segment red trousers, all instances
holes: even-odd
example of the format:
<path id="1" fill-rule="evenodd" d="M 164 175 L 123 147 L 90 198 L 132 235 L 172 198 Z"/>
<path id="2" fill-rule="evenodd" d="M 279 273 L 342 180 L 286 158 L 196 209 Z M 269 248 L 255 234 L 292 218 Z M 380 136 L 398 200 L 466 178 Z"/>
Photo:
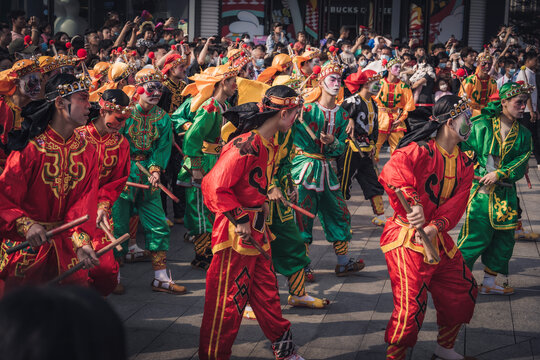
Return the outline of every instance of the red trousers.
<path id="1" fill-rule="evenodd" d="M 108 296 L 116 287 L 118 283 L 118 278 L 119 266 L 114 256 L 113 250 L 106 253 L 99 258 L 100 265 L 94 268 L 89 271 L 89 283 L 103 296 Z M 96 229 L 96 236 L 92 241 L 92 245 L 95 251 L 96 252 L 108 245 L 110 241 L 101 229 Z"/>
<path id="2" fill-rule="evenodd" d="M 430 265 L 424 262 L 422 254 L 402 246 L 387 252 L 385 256 L 390 277 L 393 294 L 394 309 L 390 320 L 386 328 L 385 341 L 390 344 L 397 344 L 401 346 L 411 347 L 415 345 L 418 333 L 422 325 L 427 307 L 427 292 L 431 293 L 437 313 L 437 322 L 439 326 L 451 327 L 460 324 L 469 322 L 473 314 L 477 292 L 477 285 L 469 269 L 464 262 L 461 252 L 458 250 L 451 260 L 442 249 L 440 254 L 441 260 L 438 265 Z"/>
<path id="3" fill-rule="evenodd" d="M 204 313 L 200 333 L 199 360 L 216 359 L 222 360 L 230 358 L 232 346 L 237 335 L 241 322 L 243 312 L 248 300 L 265 335 L 272 343 L 279 339 L 290 327 L 290 322 L 282 317 L 277 281 L 271 260 L 267 260 L 261 255 L 252 256 L 240 254 L 231 248 L 227 248 L 214 254 L 211 264 L 207 272 Z"/>

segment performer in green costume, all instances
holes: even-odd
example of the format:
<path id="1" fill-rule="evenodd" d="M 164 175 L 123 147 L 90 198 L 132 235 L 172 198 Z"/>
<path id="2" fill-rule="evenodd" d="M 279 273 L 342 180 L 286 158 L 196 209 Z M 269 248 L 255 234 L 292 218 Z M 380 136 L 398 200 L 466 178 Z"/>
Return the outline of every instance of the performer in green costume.
<path id="1" fill-rule="evenodd" d="M 186 287 L 175 284 L 166 271 L 166 254 L 169 248 L 170 232 L 161 203 L 160 194 L 156 187 L 159 182 L 161 172 L 167 165 L 171 151 L 172 141 L 172 127 L 170 119 L 167 113 L 157 105 L 160 99 L 162 86 L 161 82 L 163 78 L 162 74 L 154 69 L 143 69 L 137 73 L 135 77 L 136 85 L 144 90 L 140 95 L 139 102 L 132 111 L 131 117 L 127 119 L 125 125 L 119 132 L 127 138 L 130 146 L 131 166 L 128 181 L 133 182 L 152 185 L 151 189 L 126 188 L 115 203 L 113 207 L 114 233 L 117 238 L 129 231 L 129 220 L 136 210 L 138 214 L 145 233 L 146 247 L 151 253 L 152 264 L 155 274 L 152 284 L 152 290 L 176 294 L 186 293 Z M 137 161 L 151 173 L 150 177 L 145 176 L 136 165 Z M 124 254 L 128 250 L 124 247 Z"/>
<path id="2" fill-rule="evenodd" d="M 475 176 L 480 180 L 474 180 L 467 209 L 465 223 L 462 227 L 458 242 L 458 246 L 468 267 L 472 270 L 474 263 L 480 255 L 485 268 L 484 280 L 480 290 L 481 294 L 499 294 L 506 295 L 514 293 L 514 289 L 506 285 L 501 287 L 494 282 L 498 273 L 508 275 L 508 264 L 512 254 L 515 241 L 514 234 L 518 218 L 517 211 L 518 207 L 515 183 L 525 175 L 532 146 L 531 133 L 517 121 L 523 114 L 531 87 L 516 83 L 506 83 L 500 89 L 499 94 L 500 100 L 491 102 L 483 109 L 481 114 L 473 118 L 472 132 L 467 142 L 462 143 L 463 150 L 473 152 L 477 162 Z"/>
<path id="3" fill-rule="evenodd" d="M 211 234 L 214 216 L 204 205 L 200 184 L 204 175 L 208 173 L 217 161 L 221 148 L 221 128 L 223 124 L 222 115 L 226 110 L 228 106 L 226 99 L 235 93 L 236 87 L 236 79 L 237 69 L 228 64 L 208 69 L 203 74 L 197 74 L 191 78 L 194 82 L 186 87 L 182 95 L 192 95 L 190 110 L 194 115 L 192 124 L 186 132 L 183 145 L 183 150 L 185 157 L 183 167 L 178 176 L 178 183 L 192 185 L 186 191 L 186 201 L 188 205 L 184 219 L 184 223 L 193 239 L 195 246 L 195 258 L 191 264 L 194 268 L 208 269 L 212 258 L 211 243 Z"/>
<path id="4" fill-rule="evenodd" d="M 324 65 L 319 74 L 319 85 L 305 98 L 308 103 L 304 105 L 303 114 L 293 128 L 296 154 L 292 162 L 292 177 L 298 186 L 299 196 L 299 205 L 314 214 L 318 214 L 327 240 L 332 243 L 338 260 L 335 270 L 337 276 L 344 276 L 350 273 L 360 271 L 364 266 L 363 260 L 348 259 L 348 243 L 351 239 L 350 224 L 350 214 L 340 190 L 340 184 L 335 173 L 330 164 L 330 157 L 336 157 L 342 154 L 345 149 L 346 129 L 349 117 L 346 111 L 340 106 L 336 104 L 336 98 L 340 90 L 342 69 L 335 57 Z M 301 219 L 302 236 L 307 245 L 312 242 L 313 219 L 303 215 Z M 312 271 L 309 267 L 305 269 L 308 276 L 312 276 Z"/>

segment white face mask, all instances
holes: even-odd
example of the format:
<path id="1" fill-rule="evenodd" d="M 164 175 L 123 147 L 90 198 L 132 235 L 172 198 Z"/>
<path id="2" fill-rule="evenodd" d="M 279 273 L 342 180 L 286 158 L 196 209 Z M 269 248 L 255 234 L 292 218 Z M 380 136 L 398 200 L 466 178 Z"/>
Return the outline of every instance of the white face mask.
<path id="1" fill-rule="evenodd" d="M 332 74 L 324 78 L 323 85 L 324 89 L 331 95 L 336 97 L 339 92 L 340 88 L 340 78 L 338 75 Z"/>
<path id="2" fill-rule="evenodd" d="M 363 60 L 359 62 L 359 66 L 363 68 L 364 67 L 367 65 L 367 61 L 365 60 Z"/>

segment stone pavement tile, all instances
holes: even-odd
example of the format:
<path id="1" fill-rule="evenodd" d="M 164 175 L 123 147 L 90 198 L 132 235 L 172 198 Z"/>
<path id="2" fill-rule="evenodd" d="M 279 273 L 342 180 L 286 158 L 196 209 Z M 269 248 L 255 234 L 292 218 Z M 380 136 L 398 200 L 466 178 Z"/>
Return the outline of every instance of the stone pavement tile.
<path id="1" fill-rule="evenodd" d="M 167 332 L 160 335 L 139 353 L 135 358 L 137 360 L 166 360 L 191 359 L 198 350 L 198 344 L 199 338 L 198 336 L 188 335 L 179 336 L 179 334 Z"/>
<path id="2" fill-rule="evenodd" d="M 531 336 L 526 337 L 518 336 L 514 336 L 510 327 L 510 331 L 505 331 L 501 330 L 493 331 L 490 329 L 471 329 L 467 327 L 465 340 L 466 342 L 465 349 L 466 355 L 473 356 L 486 353 L 496 353 L 498 349 L 513 345 L 529 340 Z"/>
<path id="3" fill-rule="evenodd" d="M 172 303 L 170 304 L 161 304 L 158 306 L 152 306 L 152 303 L 145 306 L 135 313 L 124 323 L 126 327 L 135 327 L 160 331 L 163 331 L 170 327 L 175 321 L 185 313 L 189 305 L 181 306 L 177 303 Z"/>
<path id="4" fill-rule="evenodd" d="M 142 350 L 152 343 L 162 332 L 157 330 L 152 329 L 136 328 L 126 328 L 126 342 L 127 352 L 130 356 L 139 354 Z"/>
<path id="5" fill-rule="evenodd" d="M 538 305 L 538 299 L 540 292 L 529 292 L 522 290 L 510 297 L 513 325 L 515 334 L 521 336 L 526 336 L 536 333 L 536 336 L 540 336 L 540 308 Z"/>
<path id="6" fill-rule="evenodd" d="M 356 351 L 351 351 L 345 348 L 341 349 L 322 347 L 314 346 L 310 346 L 304 351 L 298 351 L 305 359 L 314 360 L 350 360 L 354 360 L 356 357 Z"/>
<path id="7" fill-rule="evenodd" d="M 530 341 L 523 341 L 516 344 L 504 347 L 488 352 L 476 355 L 479 360 L 534 360 L 532 351 Z"/>
<path id="8" fill-rule="evenodd" d="M 112 295 L 107 298 L 107 302 L 114 308 L 122 321 L 125 321 L 135 313 L 148 304 L 141 302 L 136 302 L 131 299 L 127 297 L 122 298 L 119 296 Z M 115 297 L 119 299 L 111 299 Z"/>
<path id="9" fill-rule="evenodd" d="M 479 294 L 477 300 L 473 316 L 467 330 L 474 331 L 476 330 L 507 334 L 508 333 L 512 334 L 512 319 L 509 296 L 487 295 L 483 295 Z"/>
<path id="10" fill-rule="evenodd" d="M 537 338 L 534 338 L 529 341 L 531 346 L 531 350 L 534 357 L 534 359 L 540 359 L 540 337 L 535 337 Z M 538 332 L 536 332 L 536 336 L 538 336 Z"/>
<path id="11" fill-rule="evenodd" d="M 259 341 L 253 349 L 249 356 L 249 360 L 263 360 L 274 359 L 274 357 L 270 341 L 265 338 L 261 341 Z M 299 351 L 299 348 L 293 333 L 293 339 L 297 347 L 296 351 Z M 303 354 L 299 352 L 300 356 Z M 234 355 L 233 358 L 237 358 Z"/>

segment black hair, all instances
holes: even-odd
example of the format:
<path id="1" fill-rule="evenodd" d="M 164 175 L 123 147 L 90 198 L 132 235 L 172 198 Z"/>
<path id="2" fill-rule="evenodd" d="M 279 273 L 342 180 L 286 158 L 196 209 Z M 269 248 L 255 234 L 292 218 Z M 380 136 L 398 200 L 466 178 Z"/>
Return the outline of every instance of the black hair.
<path id="1" fill-rule="evenodd" d="M 342 40 L 339 45 L 340 47 L 340 48 L 347 45 L 352 46 L 352 44 L 350 40 Z"/>
<path id="2" fill-rule="evenodd" d="M 103 91 L 102 98 L 106 101 L 111 101 L 114 99 L 116 104 L 120 106 L 124 106 L 124 107 L 129 105 L 130 100 L 127 94 L 123 91 L 119 89 L 109 89 L 104 92 Z"/>
<path id="3" fill-rule="evenodd" d="M 70 38 L 68 34 L 64 32 L 56 32 L 53 37 L 53 38 L 55 41 L 55 43 L 59 43 L 60 42 L 60 38 L 64 35 L 65 35 L 69 38 Z"/>
<path id="4" fill-rule="evenodd" d="M 477 53 L 477 51 L 472 48 L 467 46 L 468 47 L 464 47 L 460 52 L 460 55 L 462 59 L 463 59 L 468 56 L 472 53 Z"/>
<path id="5" fill-rule="evenodd" d="M 442 97 L 434 104 L 432 113 L 433 115 L 433 121 L 428 121 L 422 126 L 414 130 L 407 132 L 405 136 L 399 141 L 397 148 L 401 148 L 406 146 L 412 142 L 417 142 L 427 141 L 431 135 L 446 123 L 449 117 L 440 118 L 438 121 L 437 117 L 450 113 L 454 109 L 454 105 L 458 103 L 462 98 L 456 95 L 446 95 Z"/>
<path id="6" fill-rule="evenodd" d="M 436 49 L 440 49 L 445 50 L 445 48 L 444 44 L 440 43 L 435 43 L 437 44 L 432 45 L 432 51 L 434 51 Z"/>
<path id="7" fill-rule="evenodd" d="M 226 111 L 223 116 L 236 127 L 236 130 L 229 136 L 228 141 L 242 134 L 253 130 L 261 126 L 268 119 L 272 117 L 282 109 L 277 110 L 269 107 L 277 107 L 277 105 L 273 104 L 268 96 L 274 96 L 282 98 L 297 97 L 298 95 L 295 90 L 285 85 L 279 85 L 271 87 L 267 90 L 261 102 L 262 104 L 262 110 L 257 102 L 251 102 L 236 106 Z"/>
<path id="8" fill-rule="evenodd" d="M 278 22 L 275 22 L 274 24 L 273 22 L 272 29 L 275 29 L 277 27 L 282 27 L 284 26 L 280 23 Z"/>
<path id="9" fill-rule="evenodd" d="M 537 57 L 538 55 L 535 51 L 531 50 L 532 51 L 529 51 L 524 54 L 523 60 L 524 64 L 525 62 L 533 59 Z"/>
<path id="10" fill-rule="evenodd" d="M 449 55 L 444 51 L 440 52 L 437 55 L 438 60 L 440 61 L 444 59 L 449 59 Z"/>
<path id="11" fill-rule="evenodd" d="M 92 33 L 96 33 L 97 35 L 97 30 L 93 28 L 88 28 L 90 29 L 86 29 L 84 35 L 86 36 Z"/>
<path id="12" fill-rule="evenodd" d="M 43 133 L 46 129 L 53 116 L 55 109 L 55 102 L 44 99 L 33 101 L 23 108 L 21 112 L 21 116 L 23 120 L 20 130 L 11 131 L 9 134 L 7 147 L 9 151 L 19 151 L 24 149 L 30 140 Z M 55 92 L 59 85 L 70 84 L 78 81 L 74 74 L 58 73 L 51 77 L 45 85 L 45 94 L 49 94 Z"/>
<path id="13" fill-rule="evenodd" d="M 21 16 L 25 16 L 26 15 L 25 11 L 16 9 L 10 12 L 8 17 L 10 21 L 10 23 L 14 21 L 16 19 Z"/>
<path id="14" fill-rule="evenodd" d="M 513 58 L 515 57 L 504 57 L 504 67 L 515 65 L 517 64 L 517 59 Z"/>
<path id="15" fill-rule="evenodd" d="M 25 287 L 7 294 L 0 302 L 0 358 L 13 360 L 54 359 L 89 360 L 93 359 L 108 360 L 127 360 L 124 328 L 120 318 L 110 305 L 94 291 L 80 287 Z"/>

